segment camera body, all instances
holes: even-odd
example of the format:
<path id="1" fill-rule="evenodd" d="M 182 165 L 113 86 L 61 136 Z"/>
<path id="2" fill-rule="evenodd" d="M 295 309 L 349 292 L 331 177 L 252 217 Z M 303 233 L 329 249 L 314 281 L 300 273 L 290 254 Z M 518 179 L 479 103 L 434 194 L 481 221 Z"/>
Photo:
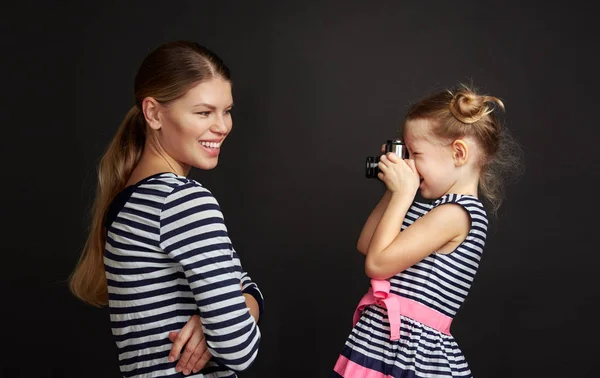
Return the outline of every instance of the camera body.
<path id="1" fill-rule="evenodd" d="M 393 152 L 402 159 L 408 159 L 409 155 L 408 150 L 403 142 L 399 139 L 393 139 L 391 140 L 387 140 L 385 147 L 385 153 Z M 378 164 L 381 156 L 369 156 L 366 158 L 365 177 L 368 178 L 377 178 L 379 171 Z"/>

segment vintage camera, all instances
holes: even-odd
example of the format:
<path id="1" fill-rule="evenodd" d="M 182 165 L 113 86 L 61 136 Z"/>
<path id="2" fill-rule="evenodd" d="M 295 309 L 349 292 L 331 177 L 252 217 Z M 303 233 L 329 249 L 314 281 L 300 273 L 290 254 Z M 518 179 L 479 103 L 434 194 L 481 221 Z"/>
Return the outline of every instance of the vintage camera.
<path id="1" fill-rule="evenodd" d="M 405 145 L 400 139 L 396 139 L 386 141 L 385 149 L 385 153 L 393 152 L 401 158 L 404 159 L 408 159 L 409 155 L 408 150 Z M 381 156 L 370 156 L 366 158 L 366 165 L 365 174 L 366 178 L 377 178 L 379 171 L 378 164 Z"/>

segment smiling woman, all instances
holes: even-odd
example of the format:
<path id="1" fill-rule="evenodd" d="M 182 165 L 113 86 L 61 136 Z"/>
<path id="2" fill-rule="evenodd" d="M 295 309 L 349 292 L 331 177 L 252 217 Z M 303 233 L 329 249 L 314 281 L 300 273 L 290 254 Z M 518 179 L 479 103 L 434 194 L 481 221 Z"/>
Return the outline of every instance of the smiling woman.
<path id="1" fill-rule="evenodd" d="M 219 205 L 211 192 L 196 181 L 186 177 L 192 167 L 206 170 L 216 168 L 221 145 L 232 128 L 231 109 L 233 105 L 230 71 L 213 52 L 193 42 L 177 41 L 160 46 L 146 57 L 139 68 L 134 84 L 135 104 L 128 113 L 104 155 L 99 166 L 97 192 L 93 210 L 91 230 L 79 262 L 70 280 L 70 288 L 77 297 L 94 306 L 109 306 L 111 328 L 118 348 L 121 374 L 126 377 L 157 376 L 177 377 L 194 373 L 206 377 L 236 377 L 235 371 L 246 370 L 257 356 L 260 336 L 257 324 L 262 312 L 262 294 L 244 270 L 229 238 Z"/>
<path id="2" fill-rule="evenodd" d="M 194 85 L 181 97 L 174 101 L 162 103 L 151 97 L 145 98 L 142 102 L 142 106 L 147 117 L 147 125 L 157 132 L 151 134 L 154 139 L 154 145 L 161 148 L 160 154 L 165 156 L 170 168 L 181 174 L 187 174 L 191 166 L 203 169 L 213 169 L 217 164 L 220 151 L 220 146 L 232 128 L 232 120 L 230 111 L 233 105 L 230 80 L 221 76 L 216 76 L 207 80 Z"/>

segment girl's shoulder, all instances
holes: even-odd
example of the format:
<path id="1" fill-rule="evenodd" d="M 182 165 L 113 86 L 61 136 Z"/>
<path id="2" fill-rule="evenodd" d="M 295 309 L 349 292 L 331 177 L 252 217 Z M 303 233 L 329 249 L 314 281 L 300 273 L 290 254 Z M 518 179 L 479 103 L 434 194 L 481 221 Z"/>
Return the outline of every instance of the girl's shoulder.
<path id="1" fill-rule="evenodd" d="M 469 194 L 463 194 L 449 193 L 431 202 L 430 205 L 432 209 L 445 204 L 456 204 L 462 207 L 469 214 L 472 219 L 476 219 L 487 224 L 488 214 L 481 200 L 474 196 Z"/>

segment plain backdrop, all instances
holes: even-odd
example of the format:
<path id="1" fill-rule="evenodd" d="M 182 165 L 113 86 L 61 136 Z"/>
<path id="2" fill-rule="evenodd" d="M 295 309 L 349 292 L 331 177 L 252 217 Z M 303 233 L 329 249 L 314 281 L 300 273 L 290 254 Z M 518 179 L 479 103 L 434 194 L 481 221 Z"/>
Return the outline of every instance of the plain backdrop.
<path id="1" fill-rule="evenodd" d="M 598 29 L 592 7 L 572 1 L 557 4 L 491 1 L 303 1 L 270 1 L 21 2 L 2 8 L 2 161 L 5 167 L 2 182 L 1 309 L 3 328 L 2 377 L 119 377 L 117 355 L 110 331 L 107 310 L 84 305 L 70 294 L 65 284 L 85 241 L 99 158 L 133 101 L 133 77 L 144 56 L 159 45 L 174 39 L 193 39 L 219 54 L 234 73 L 234 128 L 223 148 L 218 168 L 208 172 L 193 170 L 190 175 L 212 191 L 221 204 L 230 235 L 244 265 L 265 295 L 265 313 L 261 322 L 262 340 L 257 362 L 239 377 L 327 377 L 349 332 L 355 306 L 368 287 L 361 256 L 354 248 L 363 223 L 385 188 L 379 181 L 364 179 L 364 157 L 378 154 L 381 144 L 394 137 L 410 103 L 435 90 L 465 82 L 502 99 L 507 107 L 502 119 L 525 151 L 526 174 L 510 185 L 497 219 L 492 218 L 486 248 L 472 290 L 450 328 L 476 377 L 595 377 L 600 373 L 596 303 L 600 298 L 597 207 L 598 150 Z"/>

